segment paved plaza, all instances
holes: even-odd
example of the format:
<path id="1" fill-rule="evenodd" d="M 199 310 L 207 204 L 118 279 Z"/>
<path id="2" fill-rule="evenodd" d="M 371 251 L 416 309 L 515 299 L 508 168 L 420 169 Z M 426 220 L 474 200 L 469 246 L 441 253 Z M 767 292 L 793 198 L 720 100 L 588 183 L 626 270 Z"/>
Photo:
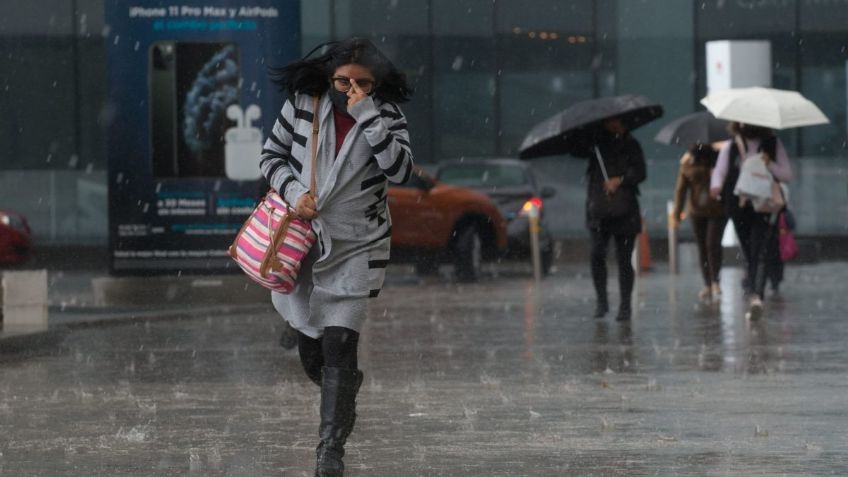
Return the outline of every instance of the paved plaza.
<path id="1" fill-rule="evenodd" d="M 738 288 L 741 269 L 727 268 L 723 274 L 724 296 L 719 304 L 695 304 L 700 279 L 691 271 L 673 276 L 661 267 L 639 277 L 635 318 L 628 324 L 590 318 L 593 304 L 588 268 L 564 264 L 538 286 L 521 270 L 489 276 L 477 285 L 458 285 L 445 276 L 418 279 L 402 266 L 391 269 L 386 289 L 373 302 L 360 346 L 360 365 L 366 377 L 359 399 L 358 419 L 345 460 L 349 476 L 685 476 L 848 475 L 848 332 L 846 326 L 848 268 L 842 263 L 789 266 L 780 295 L 767 298 L 764 319 L 748 323 Z M 318 390 L 301 371 L 297 352 L 276 345 L 282 322 L 270 309 L 253 306 L 160 319 L 155 311 L 87 325 L 78 317 L 57 343 L 26 353 L 0 354 L 0 475 L 81 475 L 312 476 L 317 438 Z M 612 306 L 618 305 L 614 275 L 610 281 Z"/>

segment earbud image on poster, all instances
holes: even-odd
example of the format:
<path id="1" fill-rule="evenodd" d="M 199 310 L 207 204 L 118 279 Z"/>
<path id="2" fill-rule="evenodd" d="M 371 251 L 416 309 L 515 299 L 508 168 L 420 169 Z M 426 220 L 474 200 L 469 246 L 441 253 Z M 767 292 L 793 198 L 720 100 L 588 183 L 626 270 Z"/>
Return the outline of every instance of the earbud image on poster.
<path id="1" fill-rule="evenodd" d="M 285 98 L 270 79 L 269 68 L 285 65 L 301 57 L 299 0 L 184 0 L 175 3 L 143 2 L 131 5 L 112 0 L 105 2 L 106 38 L 110 118 L 107 145 L 109 180 L 109 237 L 112 274 L 157 274 L 226 271 L 238 272 L 226 250 L 257 202 L 270 189 L 258 168 L 263 145 Z"/>
<path id="2" fill-rule="evenodd" d="M 241 107 L 237 105 L 228 106 L 227 113 L 228 118 L 236 122 L 237 126 L 227 130 L 225 136 L 225 168 L 226 176 L 233 180 L 250 180 L 260 178 L 259 162 L 262 148 L 262 135 L 260 130 L 252 126 L 254 121 L 261 117 L 261 110 L 259 106 L 254 104 L 243 111 Z"/>

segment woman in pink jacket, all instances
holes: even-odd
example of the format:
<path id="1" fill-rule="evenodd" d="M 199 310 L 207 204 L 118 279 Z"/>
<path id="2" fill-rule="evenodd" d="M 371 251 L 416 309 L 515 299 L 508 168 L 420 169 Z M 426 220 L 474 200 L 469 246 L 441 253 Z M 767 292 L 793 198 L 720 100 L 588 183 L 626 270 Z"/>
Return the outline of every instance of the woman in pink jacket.
<path id="1" fill-rule="evenodd" d="M 750 154 L 762 153 L 769 170 L 777 181 L 788 183 L 792 178 L 792 168 L 783 145 L 770 129 L 739 123 L 733 123 L 730 128 L 735 134 L 734 139 L 726 143 L 720 150 L 716 165 L 712 173 L 710 193 L 713 198 L 720 198 L 724 205 L 726 214 L 734 224 L 747 265 L 747 278 L 745 282 L 745 290 L 750 298 L 747 316 L 752 319 L 756 319 L 762 314 L 766 277 L 771 274 L 769 268 L 774 266 L 774 261 L 768 259 L 777 253 L 778 245 L 778 236 L 770 219 L 771 214 L 756 212 L 750 201 L 734 195 L 733 191 L 739 176 L 741 165 Z"/>

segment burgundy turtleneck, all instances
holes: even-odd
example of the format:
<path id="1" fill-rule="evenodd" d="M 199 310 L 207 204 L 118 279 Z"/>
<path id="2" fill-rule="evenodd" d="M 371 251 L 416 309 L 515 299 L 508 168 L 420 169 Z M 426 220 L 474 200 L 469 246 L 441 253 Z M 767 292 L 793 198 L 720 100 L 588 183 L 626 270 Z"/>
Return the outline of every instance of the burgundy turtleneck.
<path id="1" fill-rule="evenodd" d="M 335 155 L 338 156 L 339 152 L 346 137 L 350 130 L 355 126 L 356 122 L 354 118 L 346 113 L 340 112 L 333 106 L 334 123 L 335 127 Z"/>

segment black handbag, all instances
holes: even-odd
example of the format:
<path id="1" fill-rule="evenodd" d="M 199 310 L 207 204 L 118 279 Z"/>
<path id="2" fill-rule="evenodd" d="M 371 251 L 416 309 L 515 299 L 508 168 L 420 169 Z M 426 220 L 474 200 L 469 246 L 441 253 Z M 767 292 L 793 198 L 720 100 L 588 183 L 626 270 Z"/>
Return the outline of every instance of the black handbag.
<path id="1" fill-rule="evenodd" d="M 589 215 L 596 218 L 613 218 L 626 216 L 632 214 L 638 205 L 638 201 L 634 190 L 630 187 L 622 186 L 614 194 L 607 194 L 602 190 L 592 192 L 589 204 Z"/>
<path id="2" fill-rule="evenodd" d="M 603 187 L 603 181 L 611 176 L 623 176 L 626 170 L 626 163 L 616 161 L 608 166 L 604 165 L 604 160 L 597 145 L 595 151 L 597 162 L 592 164 L 591 169 L 597 164 L 603 177 L 596 177 L 595 181 L 590 181 L 588 212 L 590 217 L 602 219 L 622 217 L 636 212 L 638 215 L 638 201 L 636 189 L 622 184 L 613 194 L 607 194 Z M 613 171 L 608 172 L 608 167 Z"/>

